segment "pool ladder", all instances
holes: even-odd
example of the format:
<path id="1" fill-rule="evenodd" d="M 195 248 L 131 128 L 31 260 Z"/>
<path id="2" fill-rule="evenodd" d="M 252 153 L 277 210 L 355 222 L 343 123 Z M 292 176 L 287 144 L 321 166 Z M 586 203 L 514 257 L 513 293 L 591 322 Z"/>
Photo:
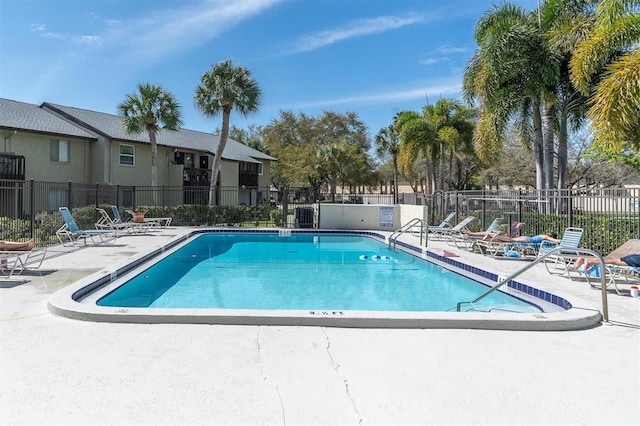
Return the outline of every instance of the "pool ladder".
<path id="1" fill-rule="evenodd" d="M 604 271 L 605 265 L 603 257 L 595 250 L 583 248 L 573 248 L 569 249 L 561 246 L 556 246 L 548 252 L 532 261 L 507 277 L 499 277 L 498 282 L 492 287 L 473 300 L 468 302 L 458 302 L 456 306 L 456 311 L 461 312 L 463 305 L 473 305 L 485 297 L 507 284 L 513 279 L 525 272 L 538 263 L 546 261 L 548 257 L 553 256 L 563 255 L 563 254 L 574 257 L 578 257 L 582 255 L 589 255 L 598 258 L 600 270 Z M 603 320 L 607 323 L 609 322 L 606 277 L 606 273 L 600 273 L 602 300 L 602 312 Z"/>
<path id="2" fill-rule="evenodd" d="M 398 238 L 404 233 L 411 230 L 416 226 L 420 225 L 420 244 L 422 247 L 423 235 L 424 237 L 424 246 L 428 245 L 427 244 L 428 238 L 428 224 L 426 220 L 419 218 L 414 218 L 394 231 L 389 238 L 389 242 L 388 249 L 395 249 L 396 243 Z"/>

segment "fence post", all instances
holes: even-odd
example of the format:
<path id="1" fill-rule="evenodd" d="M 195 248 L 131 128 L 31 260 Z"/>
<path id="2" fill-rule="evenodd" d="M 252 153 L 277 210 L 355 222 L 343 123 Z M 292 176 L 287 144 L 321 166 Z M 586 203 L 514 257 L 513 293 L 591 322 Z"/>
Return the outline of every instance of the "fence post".
<path id="1" fill-rule="evenodd" d="M 118 208 L 120 205 L 119 197 L 120 195 L 120 185 L 117 185 L 116 187 L 116 191 L 115 204 Z"/>
<path id="2" fill-rule="evenodd" d="M 70 180 L 68 183 L 68 192 L 67 196 L 68 204 L 68 208 L 71 210 L 73 208 L 72 197 L 72 183 Z"/>
<path id="3" fill-rule="evenodd" d="M 284 228 L 288 228 L 288 208 L 289 190 L 288 188 L 284 188 L 283 193 L 283 203 L 282 201 L 283 207 L 283 226 Z"/>
<path id="4" fill-rule="evenodd" d="M 518 190 L 518 212 L 517 210 L 518 216 L 518 222 L 522 224 L 523 219 L 522 214 L 523 207 L 523 203 L 526 202 L 523 198 L 524 195 L 522 190 Z"/>
<path id="5" fill-rule="evenodd" d="M 135 211 L 136 211 L 136 204 L 137 206 L 136 197 L 136 186 L 132 186 L 132 210 Z"/>
<path id="6" fill-rule="evenodd" d="M 566 203 L 568 211 L 567 212 L 567 227 L 569 227 L 573 226 L 573 197 L 572 190 L 570 189 L 566 189 L 567 203 Z M 566 191 L 563 189 L 559 189 L 559 191 Z"/>
<path id="7" fill-rule="evenodd" d="M 29 201 L 30 207 L 29 205 L 30 225 L 30 238 L 35 238 L 35 208 L 34 203 L 35 205 L 34 183 L 34 179 L 31 177 L 29 185 Z"/>

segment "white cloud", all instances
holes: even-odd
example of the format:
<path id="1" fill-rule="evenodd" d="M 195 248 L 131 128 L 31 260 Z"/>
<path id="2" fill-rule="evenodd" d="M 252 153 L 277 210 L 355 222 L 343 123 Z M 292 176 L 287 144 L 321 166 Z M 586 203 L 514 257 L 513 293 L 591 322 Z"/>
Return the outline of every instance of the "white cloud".
<path id="1" fill-rule="evenodd" d="M 207 0 L 178 9 L 164 10 L 149 14 L 132 22 L 125 22 L 115 27 L 111 37 L 119 44 L 126 44 L 130 55 L 134 57 L 158 58 L 163 57 L 201 45 L 218 36 L 230 28 L 247 19 L 285 0 L 237 0 L 232 2 L 216 0 Z"/>
<path id="2" fill-rule="evenodd" d="M 233 1 L 209 0 L 202 0 L 177 9 L 151 10 L 144 16 L 124 21 L 110 18 L 103 19 L 104 27 L 101 33 L 80 35 L 51 31 L 43 24 L 32 24 L 30 28 L 45 38 L 81 44 L 95 44 L 101 41 L 104 48 L 114 50 L 134 60 L 142 62 L 162 58 L 203 44 L 246 19 L 255 15 L 285 0 L 237 0 Z"/>
<path id="3" fill-rule="evenodd" d="M 369 94 L 324 100 L 297 105 L 296 108 L 326 107 L 339 105 L 380 104 L 394 102 L 418 100 L 427 97 L 436 97 L 447 94 L 456 94 L 461 92 L 461 88 L 460 77 L 440 81 L 436 84 L 432 84 L 428 86 L 416 87 L 392 91 L 378 92 Z"/>
<path id="4" fill-rule="evenodd" d="M 447 63 L 452 61 L 451 56 L 463 55 L 468 56 L 470 49 L 463 47 L 458 47 L 446 45 L 445 46 L 441 46 L 432 51 L 428 53 L 424 59 L 419 60 L 420 65 L 430 65 L 443 63 Z"/>
<path id="5" fill-rule="evenodd" d="M 334 43 L 353 38 L 376 34 L 410 25 L 427 22 L 427 19 L 423 16 L 414 15 L 405 17 L 387 16 L 358 20 L 349 22 L 342 27 L 318 32 L 313 34 L 307 35 L 296 41 L 293 47 L 286 52 L 286 54 L 293 54 L 307 51 L 311 51 Z"/>

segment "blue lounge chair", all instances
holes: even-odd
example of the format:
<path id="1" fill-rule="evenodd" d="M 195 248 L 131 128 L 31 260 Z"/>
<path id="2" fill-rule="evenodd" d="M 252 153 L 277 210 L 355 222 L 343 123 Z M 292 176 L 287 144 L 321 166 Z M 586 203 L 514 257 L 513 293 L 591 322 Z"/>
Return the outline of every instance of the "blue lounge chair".
<path id="1" fill-rule="evenodd" d="M 117 232 L 113 230 L 99 229 L 81 230 L 78 226 L 70 211 L 67 207 L 60 207 L 59 211 L 66 223 L 56 231 L 56 235 L 63 246 L 68 242 L 74 244 L 81 239 L 82 239 L 85 245 L 88 245 L 87 239 L 91 240 L 92 244 L 98 244 L 95 238 L 98 238 L 100 244 L 115 240 L 118 236 Z"/>

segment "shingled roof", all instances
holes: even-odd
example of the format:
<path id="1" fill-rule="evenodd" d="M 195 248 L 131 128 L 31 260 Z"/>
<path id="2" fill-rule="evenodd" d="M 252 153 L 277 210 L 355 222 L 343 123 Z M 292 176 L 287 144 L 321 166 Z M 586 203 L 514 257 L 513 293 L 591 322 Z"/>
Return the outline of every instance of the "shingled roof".
<path id="1" fill-rule="evenodd" d="M 59 114 L 83 127 L 107 137 L 114 139 L 142 143 L 149 143 L 148 135 L 144 133 L 134 135 L 126 133 L 122 125 L 122 117 L 114 115 L 45 102 L 40 107 L 44 109 Z M 184 129 L 176 131 L 163 130 L 157 133 L 156 139 L 158 145 L 181 149 L 191 149 L 214 154 L 219 142 L 219 136 L 207 133 Z M 223 159 L 256 163 L 260 160 L 276 160 L 275 158 L 229 138 L 222 155 Z"/>
<path id="2" fill-rule="evenodd" d="M 122 117 L 114 115 L 45 102 L 41 106 L 0 98 L 0 128 L 34 132 L 38 133 L 96 139 L 100 136 L 118 140 L 142 143 L 149 143 L 148 135 L 144 133 L 136 135 L 127 134 L 122 125 Z M 214 154 L 219 142 L 219 136 L 207 133 L 184 129 L 176 131 L 162 130 L 157 135 L 157 141 L 158 145 L 185 150 L 192 150 Z M 229 138 L 221 157 L 228 160 L 258 163 L 262 160 L 276 160 L 275 158 Z"/>
<path id="3" fill-rule="evenodd" d="M 96 137 L 78 127 L 73 125 L 62 119 L 43 110 L 36 105 L 0 98 L 0 128 L 12 130 L 28 131 L 37 133 L 64 136 L 96 139 Z"/>

